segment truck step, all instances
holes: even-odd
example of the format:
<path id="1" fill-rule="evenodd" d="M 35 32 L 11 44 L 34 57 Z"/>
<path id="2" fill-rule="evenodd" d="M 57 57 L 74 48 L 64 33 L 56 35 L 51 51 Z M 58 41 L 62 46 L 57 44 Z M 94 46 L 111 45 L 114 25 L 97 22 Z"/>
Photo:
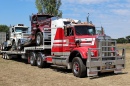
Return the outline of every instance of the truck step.
<path id="1" fill-rule="evenodd" d="M 60 68 L 67 69 L 67 67 L 65 66 L 56 65 L 52 65 L 50 66 Z"/>

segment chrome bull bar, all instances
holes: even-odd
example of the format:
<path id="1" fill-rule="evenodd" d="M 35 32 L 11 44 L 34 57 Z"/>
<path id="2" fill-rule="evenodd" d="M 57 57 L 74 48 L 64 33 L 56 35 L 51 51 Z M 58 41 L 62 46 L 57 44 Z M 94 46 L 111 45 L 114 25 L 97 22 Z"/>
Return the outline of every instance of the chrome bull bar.
<path id="1" fill-rule="evenodd" d="M 114 71 L 114 73 L 121 73 L 121 70 L 125 68 L 125 50 L 124 48 L 120 49 L 117 49 L 113 51 L 112 50 L 104 51 L 103 52 L 102 47 L 112 47 L 110 46 L 103 46 L 99 48 L 89 48 L 88 51 L 88 57 L 86 63 L 87 71 L 87 75 L 90 76 L 94 76 L 98 74 L 98 72 L 105 72 Z M 94 50 L 97 50 L 98 54 L 98 55 L 94 57 L 90 55 L 92 54 L 90 53 Z M 110 55 L 106 54 L 106 55 L 105 57 L 103 53 L 105 52 L 108 52 L 112 54 Z M 121 53 L 116 52 L 118 51 L 121 51 Z"/>

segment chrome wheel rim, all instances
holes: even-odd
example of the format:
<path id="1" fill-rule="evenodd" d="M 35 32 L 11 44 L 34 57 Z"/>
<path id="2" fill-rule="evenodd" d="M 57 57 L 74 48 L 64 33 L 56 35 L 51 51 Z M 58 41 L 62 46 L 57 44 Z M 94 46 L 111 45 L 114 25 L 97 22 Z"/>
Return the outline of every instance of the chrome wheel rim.
<path id="1" fill-rule="evenodd" d="M 30 59 L 30 63 L 33 64 L 33 56 L 31 56 Z"/>
<path id="2" fill-rule="evenodd" d="M 41 60 L 39 56 L 37 59 L 37 64 L 40 65 L 41 64 Z"/>
<path id="3" fill-rule="evenodd" d="M 40 36 L 38 34 L 37 39 L 37 44 L 40 44 Z"/>
<path id="4" fill-rule="evenodd" d="M 74 62 L 73 67 L 73 69 L 74 73 L 78 74 L 80 69 L 79 66 L 78 62 Z"/>

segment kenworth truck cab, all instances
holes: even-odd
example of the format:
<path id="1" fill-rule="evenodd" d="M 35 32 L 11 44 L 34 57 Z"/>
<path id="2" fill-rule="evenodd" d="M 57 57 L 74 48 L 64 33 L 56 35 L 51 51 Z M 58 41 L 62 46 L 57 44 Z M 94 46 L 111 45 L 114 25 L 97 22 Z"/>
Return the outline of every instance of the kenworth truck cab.
<path id="1" fill-rule="evenodd" d="M 9 50 L 7 49 L 20 50 L 22 49 L 22 45 L 27 41 L 29 40 L 29 35 L 30 35 L 29 31 L 29 27 L 25 26 L 23 25 L 25 24 L 16 24 L 18 25 L 10 26 L 9 31 L 7 34 L 8 34 L 8 39 L 5 43 L 4 41 L 3 48 Z"/>
<path id="2" fill-rule="evenodd" d="M 71 23 L 64 26 L 61 25 L 59 20 L 56 20 L 52 22 L 51 35 L 52 38 L 51 43 L 52 43 L 51 54 L 51 55 L 55 56 L 52 59 L 52 63 L 56 65 L 65 66 L 69 69 L 72 69 L 73 74 L 77 77 L 83 77 L 87 75 L 88 76 L 93 76 L 98 75 L 98 72 L 108 72 L 113 71 L 116 73 L 120 73 L 121 71 L 125 66 L 125 50 L 123 49 L 121 54 L 118 53 L 118 50 L 116 46 L 116 41 L 111 39 L 111 37 L 104 34 L 104 32 L 102 32 L 103 34 L 98 35 L 97 33 L 96 35 L 96 30 L 94 25 L 90 23 Z"/>

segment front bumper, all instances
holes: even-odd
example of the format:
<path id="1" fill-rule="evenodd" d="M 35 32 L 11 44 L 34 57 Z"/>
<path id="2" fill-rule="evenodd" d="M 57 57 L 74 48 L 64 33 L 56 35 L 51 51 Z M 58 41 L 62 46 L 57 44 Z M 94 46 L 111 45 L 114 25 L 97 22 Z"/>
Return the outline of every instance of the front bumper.
<path id="1" fill-rule="evenodd" d="M 107 72 L 114 71 L 114 73 L 120 73 L 123 71 L 121 70 L 125 68 L 125 49 L 122 50 L 123 54 L 122 52 L 122 55 L 111 56 L 107 57 L 103 57 L 100 52 L 100 55 L 97 57 L 91 57 L 91 54 L 90 53 L 92 49 L 89 49 L 88 56 L 88 58 L 86 62 L 87 71 L 87 75 L 90 76 L 94 76 L 98 75 L 98 72 Z M 102 58 L 113 58 L 111 59 L 105 59 L 105 60 Z M 101 49 L 96 49 L 99 50 Z"/>

